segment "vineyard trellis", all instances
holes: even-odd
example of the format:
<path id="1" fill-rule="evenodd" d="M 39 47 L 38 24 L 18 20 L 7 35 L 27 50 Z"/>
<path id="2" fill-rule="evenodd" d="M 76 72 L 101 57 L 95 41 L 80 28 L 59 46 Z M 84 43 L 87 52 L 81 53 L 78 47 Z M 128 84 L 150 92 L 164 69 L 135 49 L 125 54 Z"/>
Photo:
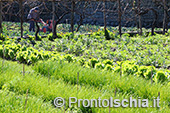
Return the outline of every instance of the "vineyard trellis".
<path id="1" fill-rule="evenodd" d="M 69 18 L 70 20 L 71 28 L 71 32 L 78 31 L 81 25 L 83 25 L 83 20 L 86 18 L 90 18 L 94 19 L 93 15 L 98 15 L 95 13 L 99 12 L 103 12 L 103 17 L 104 29 L 106 32 L 108 18 L 116 18 L 109 15 L 113 13 L 117 15 L 116 20 L 118 21 L 119 31 L 120 37 L 122 33 L 122 20 L 126 20 L 127 24 L 130 21 L 136 21 L 136 26 L 138 26 L 139 32 L 137 33 L 142 34 L 142 17 L 144 17 L 148 12 L 152 11 L 154 15 L 152 25 L 152 35 L 154 35 L 154 29 L 156 26 L 158 19 L 158 10 L 155 9 L 155 7 L 146 7 L 143 5 L 141 0 L 127 0 L 126 2 L 123 0 L 70 0 L 72 1 L 66 0 L 38 0 L 40 1 L 34 0 L 1 0 L 0 3 L 0 34 L 2 34 L 2 21 L 6 14 L 15 16 L 20 18 L 20 24 L 21 24 L 20 28 L 21 32 L 20 37 L 23 38 L 23 23 L 27 21 L 24 16 L 24 15 L 29 12 L 25 12 L 25 6 L 27 6 L 31 8 L 37 5 L 41 7 L 42 5 L 43 7 L 43 11 L 42 9 L 41 14 L 45 10 L 50 13 L 52 13 L 53 28 L 52 26 L 53 39 L 57 37 L 56 28 L 57 26 L 64 17 L 68 14 L 70 14 Z M 157 7 L 161 9 L 162 8 L 164 13 L 164 17 L 162 21 L 163 29 L 162 33 L 165 34 L 168 30 L 168 24 L 170 16 L 169 13 L 169 6 L 168 1 L 164 0 L 152 0 L 153 4 L 157 6 Z M 13 13 L 11 12 L 14 3 L 15 3 L 19 4 L 19 8 L 17 13 Z M 75 14 L 79 16 L 80 18 L 78 22 L 77 21 L 78 27 L 75 29 L 74 23 L 75 24 L 74 19 L 75 21 Z M 40 31 L 38 23 L 36 22 L 37 29 L 35 34 L 37 39 L 38 35 L 39 31 Z M 51 3 L 50 2 L 52 3 L 52 9 L 47 8 L 47 3 Z M 110 8 L 109 6 L 107 5 L 111 3 L 113 3 Z M 59 16 L 58 12 L 62 13 Z M 127 15 L 129 16 L 124 16 Z"/>

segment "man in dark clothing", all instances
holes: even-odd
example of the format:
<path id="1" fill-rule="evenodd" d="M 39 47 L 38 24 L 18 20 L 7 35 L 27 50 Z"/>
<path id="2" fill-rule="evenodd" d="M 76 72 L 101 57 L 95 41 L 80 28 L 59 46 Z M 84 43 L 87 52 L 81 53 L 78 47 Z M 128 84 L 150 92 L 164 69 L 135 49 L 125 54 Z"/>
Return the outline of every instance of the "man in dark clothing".
<path id="1" fill-rule="evenodd" d="M 31 33 L 31 31 L 35 32 L 35 22 L 39 22 L 40 21 L 39 14 L 39 9 L 40 8 L 36 7 L 34 8 L 33 8 L 30 10 L 28 15 L 27 18 L 27 19 L 31 20 L 29 21 L 30 25 L 29 30 Z"/>
<path id="2" fill-rule="evenodd" d="M 31 31 L 35 32 L 35 25 L 34 20 L 30 20 L 29 23 L 30 24 L 29 29 L 30 33 Z"/>

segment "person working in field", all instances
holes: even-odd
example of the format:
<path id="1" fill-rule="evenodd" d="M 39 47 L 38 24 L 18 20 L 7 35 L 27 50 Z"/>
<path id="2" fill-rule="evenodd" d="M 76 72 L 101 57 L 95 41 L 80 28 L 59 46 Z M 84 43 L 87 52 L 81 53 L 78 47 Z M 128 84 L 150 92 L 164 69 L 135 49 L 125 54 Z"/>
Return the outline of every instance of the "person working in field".
<path id="1" fill-rule="evenodd" d="M 39 9 L 40 8 L 36 7 L 34 8 L 33 8 L 30 10 L 28 15 L 27 18 L 28 19 L 30 24 L 29 29 L 30 33 L 31 31 L 35 32 L 35 22 L 42 22 L 43 23 L 41 18 L 40 20 L 39 13 Z"/>
<path id="2" fill-rule="evenodd" d="M 41 21 L 44 25 L 41 30 L 41 31 L 45 33 L 48 32 L 52 32 L 53 21 L 51 20 L 47 20 L 46 23 L 41 19 Z M 55 21 L 54 22 L 55 24 Z"/>

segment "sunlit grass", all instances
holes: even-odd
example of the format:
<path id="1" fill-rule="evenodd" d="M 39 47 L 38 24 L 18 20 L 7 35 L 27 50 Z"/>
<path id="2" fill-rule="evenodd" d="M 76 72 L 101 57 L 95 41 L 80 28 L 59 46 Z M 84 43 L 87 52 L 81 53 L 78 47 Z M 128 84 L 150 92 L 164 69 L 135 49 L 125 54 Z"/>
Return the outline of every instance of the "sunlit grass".
<path id="1" fill-rule="evenodd" d="M 83 99 L 95 99 L 99 97 L 103 99 L 108 99 L 111 97 L 121 100 L 125 98 L 128 99 L 132 96 L 134 98 L 138 99 L 138 97 L 145 98 L 149 98 L 149 105 L 152 105 L 152 99 L 154 95 L 156 98 L 159 90 L 161 95 L 161 99 L 160 106 L 161 106 L 160 110 L 155 108 L 115 108 L 111 108 L 111 112 L 121 112 L 119 111 L 126 112 L 159 112 L 165 112 L 169 110 L 167 102 L 168 100 L 169 89 L 167 85 L 161 86 L 159 83 L 158 85 L 154 84 L 152 85 L 148 83 L 150 82 L 142 79 L 143 78 L 129 77 L 121 77 L 117 74 L 113 75 L 109 72 L 103 72 L 98 70 L 84 69 L 80 67 L 76 67 L 76 64 L 56 64 L 59 69 L 55 71 L 55 75 L 51 72 L 50 82 L 48 76 L 42 75 L 37 73 L 32 70 L 30 66 L 25 66 L 26 74 L 24 77 L 22 74 L 22 65 L 14 62 L 5 61 L 6 70 L 2 73 L 0 77 L 1 86 L 2 90 L 5 90 L 14 92 L 18 95 L 22 95 L 26 94 L 27 89 L 29 89 L 29 95 L 32 95 L 36 97 L 41 97 L 42 100 L 49 101 L 53 101 L 57 97 L 62 97 L 67 99 L 70 97 L 77 97 Z M 109 108 L 85 108 L 81 107 L 80 110 L 83 110 L 83 112 L 91 110 L 96 113 L 101 112 L 109 112 Z M 80 72 L 80 79 L 78 87 L 78 95 L 77 92 L 77 85 L 72 83 L 75 78 L 76 80 L 77 72 Z M 102 86 L 97 86 L 98 82 L 97 83 L 98 78 L 104 81 Z M 117 95 L 118 96 L 114 97 L 115 86 L 119 89 L 117 91 Z M 67 75 L 71 79 L 66 81 L 62 76 Z M 89 75 L 93 76 L 88 79 Z M 38 107 L 33 108 L 35 111 Z M 98 75 L 97 80 L 95 77 Z M 60 78 L 55 78 L 58 76 Z M 96 83 L 96 85 L 92 85 Z M 69 67 L 72 66 L 72 70 L 71 67 Z M 74 79 L 71 78 L 74 77 Z M 87 77 L 87 82 L 86 80 Z M 15 98 L 14 101 L 15 103 Z"/>

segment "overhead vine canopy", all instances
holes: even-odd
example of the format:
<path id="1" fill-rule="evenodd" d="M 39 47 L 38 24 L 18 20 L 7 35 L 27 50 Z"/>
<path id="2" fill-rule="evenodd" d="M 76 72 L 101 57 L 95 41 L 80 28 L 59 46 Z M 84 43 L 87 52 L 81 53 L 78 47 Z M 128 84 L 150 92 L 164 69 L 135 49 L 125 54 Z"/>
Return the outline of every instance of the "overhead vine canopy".
<path id="1" fill-rule="evenodd" d="M 22 28 L 22 23 L 26 21 L 26 16 L 31 8 L 35 7 L 36 6 L 42 6 L 40 14 L 44 15 L 48 15 L 48 17 L 54 21 L 55 19 L 58 23 L 64 18 L 65 21 L 69 20 L 69 22 L 71 25 L 71 30 L 73 33 L 74 29 L 74 23 L 79 24 L 76 30 L 77 32 L 79 28 L 82 24 L 83 24 L 84 20 L 89 21 L 93 21 L 95 22 L 91 24 L 96 24 L 99 22 L 103 22 L 105 27 L 104 26 L 105 30 L 108 23 L 115 26 L 119 26 L 119 33 L 121 36 L 121 30 L 122 22 L 124 26 L 131 22 L 135 23 L 132 27 L 136 26 L 141 29 L 140 30 L 141 34 L 142 32 L 142 25 L 146 20 L 148 17 L 145 18 L 146 14 L 148 14 L 150 19 L 149 22 L 149 26 L 152 27 L 152 34 L 154 34 L 154 29 L 156 25 L 158 20 L 162 22 L 164 27 L 164 33 L 165 31 L 165 27 L 166 29 L 169 21 L 170 23 L 170 16 L 169 14 L 170 8 L 169 8 L 167 0 L 0 0 L 0 6 L 3 5 L 0 8 L 0 24 L 2 21 L 2 16 L 5 17 L 9 17 L 11 18 L 7 20 L 14 19 L 16 19 L 11 16 L 12 15 L 16 17 L 21 21 L 21 30 Z M 12 7 L 14 6 L 15 4 L 17 7 L 17 11 L 15 12 Z M 64 17 L 66 15 L 69 14 L 69 15 L 66 20 Z M 149 5 L 147 4 L 152 3 L 152 5 L 145 7 L 145 5 Z M 158 7 L 161 7 L 161 10 L 162 11 L 158 10 Z M 53 29 L 55 35 L 56 34 L 54 29 L 55 29 L 56 25 Z M 79 19 L 74 22 L 75 18 Z M 94 15 L 101 15 L 99 16 L 92 16 Z M 148 13 L 152 12 L 152 14 L 151 15 Z M 148 25 L 148 22 L 144 24 Z M 160 23 L 159 26 L 163 26 Z M 155 4 L 156 8 L 152 6 L 154 6 Z M 162 14 L 161 16 L 157 14 Z M 46 7 L 49 6 L 50 3 L 50 7 Z M 132 24 L 129 25 L 132 26 Z M 160 12 L 162 13 L 157 13 Z M 157 19 L 160 18 L 162 19 Z"/>
<path id="2" fill-rule="evenodd" d="M 55 2 L 60 1 L 67 1 L 65 0 L 0 0 L 0 1 L 5 2 L 19 1 L 31 1 L 29 2 L 37 1 L 41 1 L 39 2 L 44 1 L 49 1 L 53 2 L 57 1 Z M 117 0 L 71 0 L 74 1 L 119 1 Z"/>

